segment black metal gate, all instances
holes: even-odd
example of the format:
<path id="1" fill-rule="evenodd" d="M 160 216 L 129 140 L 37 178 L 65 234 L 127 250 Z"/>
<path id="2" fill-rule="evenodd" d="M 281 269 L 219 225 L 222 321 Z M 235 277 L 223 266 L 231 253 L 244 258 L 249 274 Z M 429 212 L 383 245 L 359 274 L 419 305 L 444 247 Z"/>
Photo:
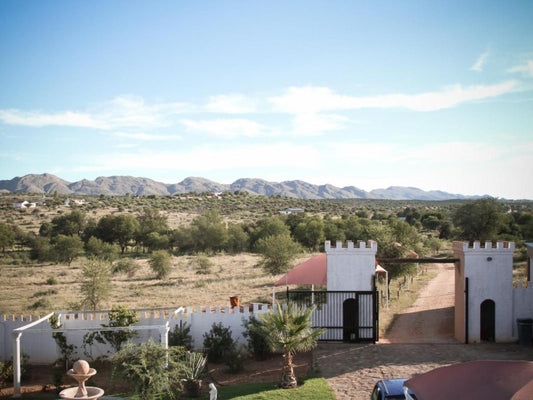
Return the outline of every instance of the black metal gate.
<path id="1" fill-rule="evenodd" d="M 377 291 L 293 291 L 289 290 L 286 295 L 290 301 L 302 306 L 310 306 L 314 304 L 316 308 L 311 317 L 313 328 L 324 328 L 328 330 L 318 339 L 323 341 L 376 342 L 378 338 L 379 315 Z"/>

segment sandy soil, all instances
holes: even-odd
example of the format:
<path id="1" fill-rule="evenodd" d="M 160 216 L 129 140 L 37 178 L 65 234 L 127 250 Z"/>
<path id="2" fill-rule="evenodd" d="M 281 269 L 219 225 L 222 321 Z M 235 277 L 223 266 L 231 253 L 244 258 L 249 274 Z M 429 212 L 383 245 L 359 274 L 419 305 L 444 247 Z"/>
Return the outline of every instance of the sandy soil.
<path id="1" fill-rule="evenodd" d="M 429 282 L 427 286 L 422 290 L 418 298 L 412 306 L 395 315 L 391 328 L 384 338 L 380 338 L 380 343 L 452 343 L 454 334 L 454 266 L 450 264 L 437 264 L 437 276 Z"/>

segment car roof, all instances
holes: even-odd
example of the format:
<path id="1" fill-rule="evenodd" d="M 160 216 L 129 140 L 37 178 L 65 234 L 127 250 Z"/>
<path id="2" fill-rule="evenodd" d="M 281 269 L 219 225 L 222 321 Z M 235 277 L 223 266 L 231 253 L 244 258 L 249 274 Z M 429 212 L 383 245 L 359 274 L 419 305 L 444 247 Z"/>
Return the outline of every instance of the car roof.
<path id="1" fill-rule="evenodd" d="M 382 380 L 383 385 L 385 392 L 386 395 L 403 394 L 403 383 L 408 379 L 404 378 L 399 378 L 395 379 L 388 379 Z"/>
<path id="2" fill-rule="evenodd" d="M 380 382 L 386 396 L 393 396 L 404 395 L 403 387 L 404 382 L 408 380 L 408 378 L 394 378 L 392 379 L 385 379 L 378 382 Z M 413 393 L 408 387 L 408 393 L 414 397 Z"/>

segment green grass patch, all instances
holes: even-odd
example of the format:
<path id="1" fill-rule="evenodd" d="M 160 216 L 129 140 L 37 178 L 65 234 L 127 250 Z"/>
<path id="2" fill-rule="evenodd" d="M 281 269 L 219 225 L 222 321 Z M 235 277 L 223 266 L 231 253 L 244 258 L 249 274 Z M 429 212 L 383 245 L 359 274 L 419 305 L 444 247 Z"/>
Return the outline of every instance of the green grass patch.
<path id="1" fill-rule="evenodd" d="M 217 387 L 218 393 L 218 400 L 234 399 L 235 400 L 326 400 L 335 400 L 335 395 L 325 379 L 320 377 L 306 379 L 304 383 L 297 388 L 293 389 L 280 389 L 276 388 L 277 383 L 273 382 L 267 383 L 251 383 L 228 386 L 221 386 Z M 114 396 L 134 399 L 138 399 L 138 397 L 129 393 L 127 394 L 114 394 Z M 156 400 L 170 400 L 169 395 L 161 394 L 153 399 Z M 208 400 L 208 395 L 197 399 L 204 400 Z M 178 396 L 178 399 L 185 399 L 184 397 Z"/>

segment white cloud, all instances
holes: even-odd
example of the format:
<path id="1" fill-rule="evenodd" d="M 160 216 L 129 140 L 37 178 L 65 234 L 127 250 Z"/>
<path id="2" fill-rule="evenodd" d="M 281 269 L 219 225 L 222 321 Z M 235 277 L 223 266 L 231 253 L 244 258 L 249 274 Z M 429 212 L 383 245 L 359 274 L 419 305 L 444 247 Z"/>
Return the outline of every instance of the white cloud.
<path id="1" fill-rule="evenodd" d="M 188 104 L 175 102 L 147 104 L 141 96 L 123 95 L 84 111 L 64 111 L 56 113 L 49 113 L 41 111 L 28 111 L 13 109 L 0 110 L 0 120 L 7 124 L 37 127 L 52 126 L 63 126 L 100 129 L 105 130 L 125 128 L 150 128 L 166 126 L 170 124 L 169 118 L 174 115 L 189 112 L 193 109 Z"/>
<path id="2" fill-rule="evenodd" d="M 6 109 L 4 110 L 0 110 L 0 118 L 5 124 L 14 125 L 21 125 L 34 127 L 51 126 L 49 125 L 58 126 L 84 127 L 87 128 L 103 128 L 98 120 L 95 120 L 90 114 L 68 111 L 48 114 L 37 111 L 26 111 L 14 109 Z"/>
<path id="3" fill-rule="evenodd" d="M 210 96 L 206 108 L 207 112 L 220 113 L 236 114 L 245 113 L 252 113 L 257 111 L 256 100 L 242 94 L 232 94 L 228 95 L 222 95 Z"/>
<path id="4" fill-rule="evenodd" d="M 475 62 L 470 68 L 470 70 L 479 72 L 483 71 L 484 64 L 485 64 L 489 56 L 490 52 L 491 51 L 487 50 L 479 56 L 477 60 Z"/>
<path id="5" fill-rule="evenodd" d="M 514 81 L 507 81 L 499 84 L 489 85 L 479 85 L 464 87 L 459 84 L 447 87 L 441 91 L 410 95 L 406 94 L 395 94 L 361 97 L 348 96 L 335 94 L 332 90 L 326 87 L 291 87 L 281 96 L 273 97 L 269 99 L 276 111 L 298 114 L 303 113 L 314 113 L 335 110 L 346 110 L 366 108 L 405 108 L 417 111 L 432 111 L 449 108 L 465 102 L 494 97 L 515 91 L 518 83 Z"/>
<path id="6" fill-rule="evenodd" d="M 240 136 L 251 137 L 256 137 L 267 133 L 266 128 L 257 122 L 245 119 L 225 119 L 205 120 L 197 121 L 189 119 L 184 119 L 180 121 L 190 130 L 198 131 L 225 138 L 231 138 Z"/>
<path id="7" fill-rule="evenodd" d="M 512 73 L 522 73 L 524 74 L 533 76 L 533 61 L 529 60 L 525 64 L 514 66 L 508 69 L 507 72 Z"/>
<path id="8" fill-rule="evenodd" d="M 118 132 L 114 132 L 113 135 L 117 137 L 136 140 L 145 141 L 153 141 L 176 140 L 180 140 L 183 138 L 178 135 L 161 135 L 145 133 L 138 133 Z"/>
<path id="9" fill-rule="evenodd" d="M 306 113 L 295 114 L 292 122 L 293 126 L 292 135 L 310 136 L 323 134 L 329 131 L 339 130 L 344 128 L 349 119 L 343 116 L 332 114 Z"/>

